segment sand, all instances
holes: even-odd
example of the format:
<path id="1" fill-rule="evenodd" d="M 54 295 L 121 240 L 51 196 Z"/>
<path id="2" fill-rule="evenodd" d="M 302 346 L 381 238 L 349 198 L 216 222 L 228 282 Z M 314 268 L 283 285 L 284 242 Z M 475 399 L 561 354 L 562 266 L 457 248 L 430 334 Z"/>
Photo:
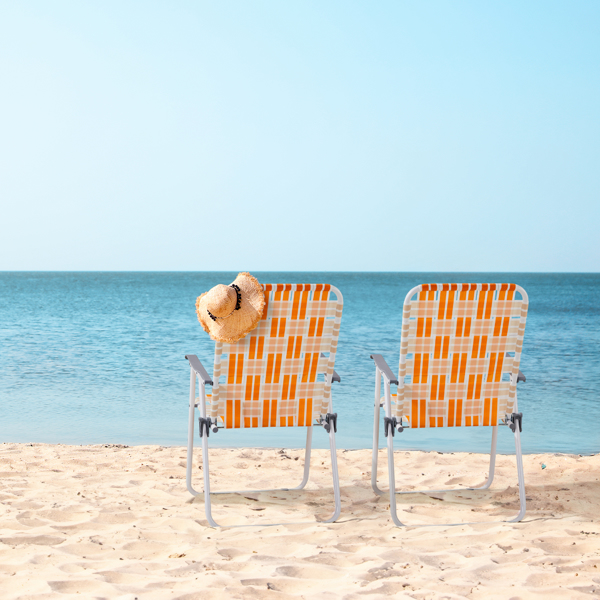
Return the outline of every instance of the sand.
<path id="1" fill-rule="evenodd" d="M 338 451 L 343 511 L 337 524 L 318 523 L 334 510 L 327 450 L 313 451 L 311 480 L 305 491 L 215 496 L 212 515 L 223 524 L 245 526 L 216 529 L 206 526 L 202 496 L 192 499 L 185 488 L 185 449 L 150 446 L 77 446 L 5 443 L 0 445 L 0 596 L 1 600 L 67 598 L 171 599 L 256 598 L 342 598 L 347 600 L 390 597 L 428 599 L 600 598 L 600 456 L 530 455 L 524 457 L 528 511 L 523 522 L 516 524 L 497 522 L 518 512 L 515 457 L 499 456 L 496 478 L 490 491 L 435 495 L 409 494 L 398 497 L 399 517 L 410 525 L 481 521 L 475 525 L 393 527 L 386 497 L 375 497 L 370 488 L 370 450 Z M 212 451 L 213 490 L 298 484 L 302 473 L 302 451 L 220 449 Z M 407 488 L 482 484 L 487 472 L 487 456 L 473 454 L 397 452 L 397 482 Z M 380 482 L 385 485 L 386 454 L 381 451 Z M 198 461 L 193 469 L 200 489 L 202 471 Z M 268 527 L 264 524 L 283 521 L 298 523 Z"/>

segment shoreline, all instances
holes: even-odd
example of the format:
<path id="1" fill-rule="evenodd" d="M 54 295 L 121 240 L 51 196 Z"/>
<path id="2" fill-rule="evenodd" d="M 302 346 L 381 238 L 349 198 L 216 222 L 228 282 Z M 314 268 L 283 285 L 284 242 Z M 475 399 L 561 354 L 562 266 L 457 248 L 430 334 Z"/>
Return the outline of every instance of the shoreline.
<path id="1" fill-rule="evenodd" d="M 527 513 L 522 523 L 498 522 L 519 511 L 515 460 L 511 455 L 497 455 L 496 477 L 489 490 L 397 496 L 399 517 L 410 526 L 398 529 L 391 524 L 386 496 L 377 497 L 370 488 L 371 450 L 338 450 L 343 513 L 336 523 L 319 523 L 334 510 L 328 450 L 312 450 L 311 478 L 305 490 L 267 493 L 213 496 L 213 517 L 227 528 L 215 529 L 207 526 L 202 497 L 192 498 L 185 487 L 185 447 L 2 443 L 0 449 L 0 587 L 6 600 L 60 598 L 78 593 L 88 597 L 192 600 L 196 598 L 358 598 L 396 595 L 409 598 L 471 598 L 588 597 L 600 594 L 600 522 L 597 517 L 600 500 L 600 455 L 524 454 Z M 219 448 L 210 451 L 212 490 L 298 484 L 302 476 L 304 449 L 263 449 Z M 396 454 L 397 486 L 416 489 L 483 484 L 487 474 L 489 455 L 398 450 Z M 387 479 L 386 451 L 380 449 L 378 480 L 383 488 Z M 202 490 L 200 451 L 196 448 L 194 468 L 196 488 Z M 452 527 L 442 523 L 479 522 Z"/>

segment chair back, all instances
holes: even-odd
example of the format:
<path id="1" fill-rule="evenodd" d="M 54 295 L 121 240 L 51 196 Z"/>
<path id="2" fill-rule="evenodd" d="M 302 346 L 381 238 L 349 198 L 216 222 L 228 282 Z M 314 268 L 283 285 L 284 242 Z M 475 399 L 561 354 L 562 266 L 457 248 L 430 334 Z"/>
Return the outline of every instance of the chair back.
<path id="1" fill-rule="evenodd" d="M 284 427 L 309 426 L 330 410 L 331 388 L 343 303 L 342 295 L 334 286 L 323 284 L 263 284 L 266 304 L 259 325 L 244 338 L 233 344 L 216 342 L 212 394 L 210 398 L 210 415 L 217 418 L 227 428 Z"/>
<path id="2" fill-rule="evenodd" d="M 495 426 L 507 414 L 513 412 L 516 396 L 516 388 L 529 298 L 522 288 L 514 284 L 427 284 L 415 287 L 406 296 L 403 313 L 398 392 L 393 409 L 395 417 L 407 419 L 411 428 L 474 426 Z"/>

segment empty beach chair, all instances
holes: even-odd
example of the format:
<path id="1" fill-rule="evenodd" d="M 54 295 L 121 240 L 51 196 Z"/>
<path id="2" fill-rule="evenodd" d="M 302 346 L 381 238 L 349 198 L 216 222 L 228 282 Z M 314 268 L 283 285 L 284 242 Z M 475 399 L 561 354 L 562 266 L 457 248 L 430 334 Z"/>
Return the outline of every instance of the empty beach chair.
<path id="1" fill-rule="evenodd" d="M 301 484 L 293 488 L 277 488 L 284 491 L 302 489 L 308 481 L 313 427 L 323 427 L 328 433 L 330 446 L 335 508 L 333 514 L 326 522 L 333 522 L 338 518 L 341 508 L 335 441 L 337 414 L 333 413 L 331 397 L 332 382 L 341 381 L 334 368 L 343 303 L 342 295 L 335 287 L 323 284 L 268 284 L 263 286 L 266 302 L 259 325 L 245 337 L 233 344 L 216 342 L 212 378 L 195 355 L 187 355 L 191 371 L 187 463 L 187 487 L 191 494 L 199 495 L 192 485 L 192 469 L 195 408 L 199 410 L 199 431 L 202 447 L 205 512 L 211 526 L 218 526 L 211 514 L 211 493 L 237 493 L 233 492 L 210 492 L 208 445 L 210 431 L 245 429 L 272 427 L 307 427 L 304 474 Z M 275 491 L 271 490 L 239 490 L 240 493 Z M 196 402 L 196 377 L 199 381 L 200 393 Z M 206 385 L 212 386 L 212 394 L 206 394 Z"/>
<path id="2" fill-rule="evenodd" d="M 372 488 L 378 495 L 383 495 L 377 484 L 377 463 L 379 436 L 380 406 L 385 406 L 384 428 L 387 439 L 390 505 L 391 517 L 397 526 L 403 525 L 398 518 L 396 508 L 396 493 L 418 493 L 418 491 L 396 492 L 393 443 L 396 430 L 407 436 L 407 431 L 424 428 L 492 427 L 492 439 L 488 480 L 481 488 L 461 488 L 461 490 L 487 489 L 493 482 L 498 425 L 508 426 L 514 432 L 519 489 L 520 511 L 511 521 L 520 521 L 525 514 L 526 500 L 520 438 L 523 418 L 517 407 L 517 381 L 526 381 L 519 369 L 528 304 L 527 292 L 515 284 L 428 284 L 415 287 L 406 295 L 403 311 L 399 373 L 397 378 L 380 354 L 372 354 L 376 368 L 375 405 L 372 465 Z M 381 380 L 384 385 L 383 404 L 381 400 Z M 391 385 L 397 386 L 397 394 L 391 394 Z M 432 493 L 458 490 L 427 490 Z"/>

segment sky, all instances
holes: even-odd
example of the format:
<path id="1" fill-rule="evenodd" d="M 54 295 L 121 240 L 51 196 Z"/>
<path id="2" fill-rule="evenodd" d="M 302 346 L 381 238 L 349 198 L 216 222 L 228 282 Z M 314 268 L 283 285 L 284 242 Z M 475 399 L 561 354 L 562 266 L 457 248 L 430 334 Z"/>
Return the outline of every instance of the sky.
<path id="1" fill-rule="evenodd" d="M 334 1 L 177 1 L 129 0 L 0 2 L 0 270 L 299 271 L 555 271 L 600 272 L 600 2 L 594 1 Z"/>

